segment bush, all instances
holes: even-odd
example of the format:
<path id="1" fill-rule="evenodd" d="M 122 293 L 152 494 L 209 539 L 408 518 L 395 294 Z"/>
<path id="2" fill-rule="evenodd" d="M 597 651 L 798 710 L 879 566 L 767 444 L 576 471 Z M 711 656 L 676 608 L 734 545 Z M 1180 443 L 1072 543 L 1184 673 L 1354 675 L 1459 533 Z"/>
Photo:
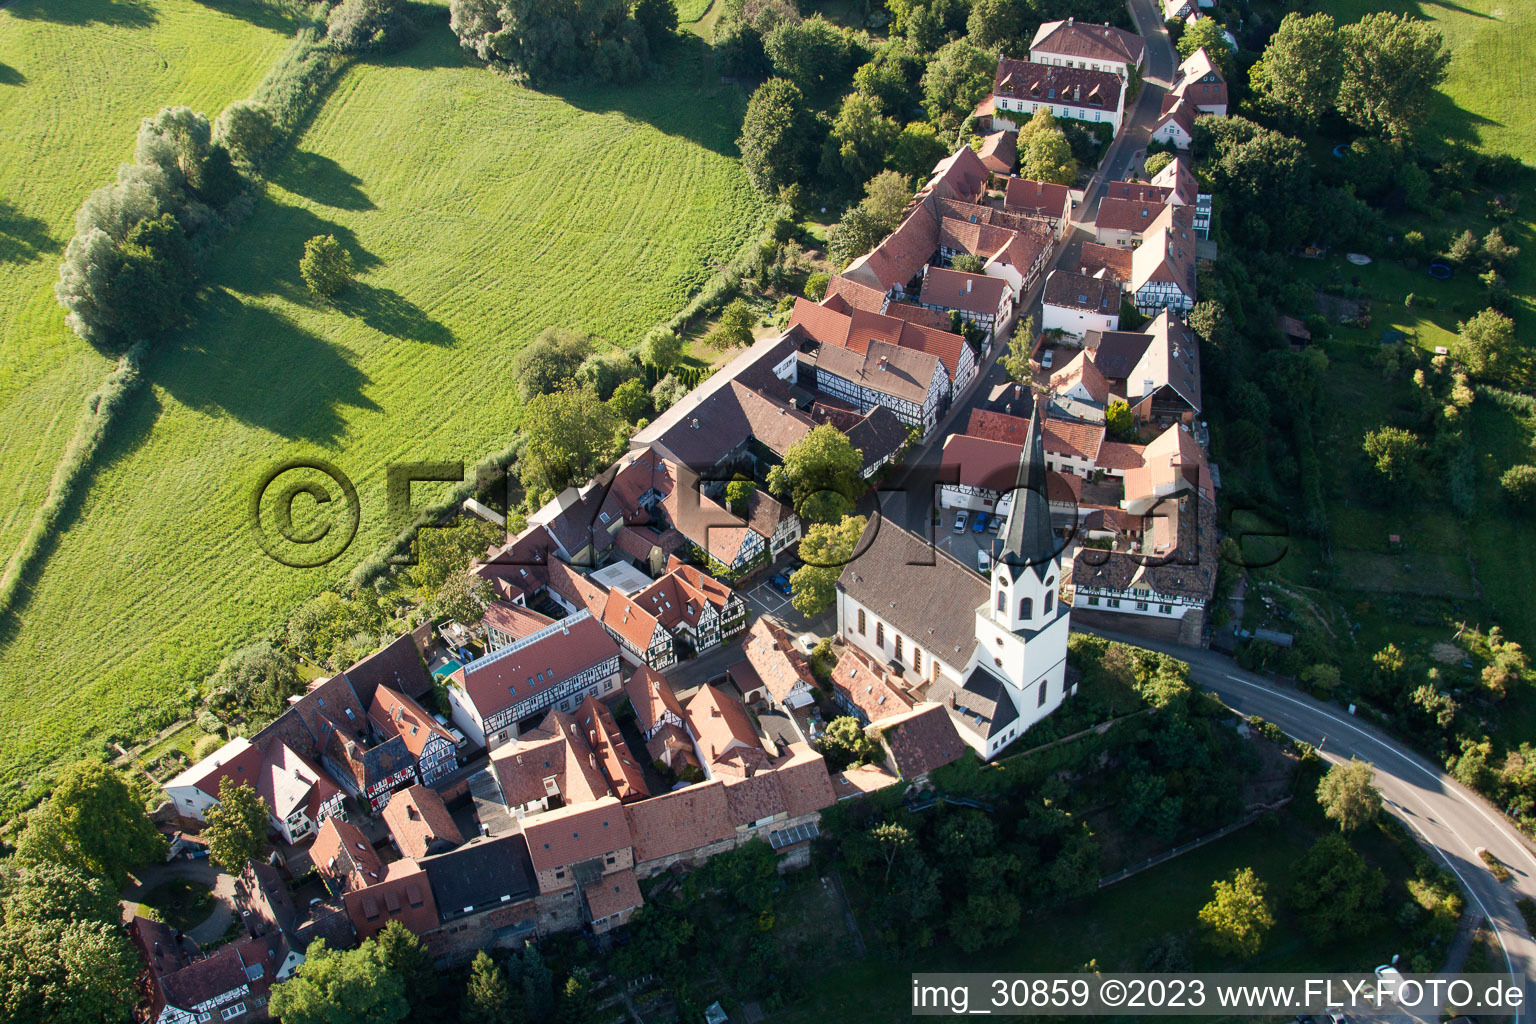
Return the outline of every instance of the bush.
<path id="1" fill-rule="evenodd" d="M 379 52 L 400 47 L 413 36 L 412 25 L 406 15 L 405 0 L 342 0 L 327 16 L 327 40 L 338 50 L 345 53 L 368 52 Z"/>
<path id="2" fill-rule="evenodd" d="M 304 254 L 300 262 L 300 273 L 311 293 L 319 299 L 328 299 L 351 285 L 354 272 L 352 259 L 349 252 L 341 245 L 333 235 L 317 235 L 307 240 Z"/>
<path id="3" fill-rule="evenodd" d="M 249 165 L 259 164 L 261 158 L 276 140 L 276 128 L 271 113 L 265 105 L 257 101 L 242 99 L 229 104 L 216 120 L 213 130 L 214 138 L 223 144 L 234 158 Z"/>

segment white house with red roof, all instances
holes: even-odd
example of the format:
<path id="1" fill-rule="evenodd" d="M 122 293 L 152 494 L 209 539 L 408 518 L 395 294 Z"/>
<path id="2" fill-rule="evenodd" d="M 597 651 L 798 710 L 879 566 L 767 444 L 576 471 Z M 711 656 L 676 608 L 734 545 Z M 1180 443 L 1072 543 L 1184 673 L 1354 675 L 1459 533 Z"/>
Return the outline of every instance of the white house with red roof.
<path id="1" fill-rule="evenodd" d="M 1013 131 L 1032 118 L 1037 109 L 1047 109 L 1056 117 L 1095 123 L 1108 123 L 1117 134 L 1124 116 L 1125 82 L 1117 72 L 1073 66 L 1045 64 L 1002 57 L 999 61 L 991 94 L 982 106 L 990 105 L 992 127 Z"/>
<path id="2" fill-rule="evenodd" d="M 602 696 L 613 693 L 619 682 L 620 656 L 618 646 L 589 611 L 581 610 L 460 668 L 447 679 L 453 722 L 478 744 L 493 749 L 517 737 L 521 723 L 550 708 L 573 712 L 587 695 Z"/>
<path id="3" fill-rule="evenodd" d="M 1069 19 L 1042 23 L 1039 27 L 1031 43 L 1029 52 L 1031 63 L 1081 68 L 1115 73 L 1123 79 L 1129 78 L 1132 70 L 1140 70 L 1144 62 L 1146 47 L 1145 40 L 1137 34 L 1105 24 L 1098 24 Z"/>

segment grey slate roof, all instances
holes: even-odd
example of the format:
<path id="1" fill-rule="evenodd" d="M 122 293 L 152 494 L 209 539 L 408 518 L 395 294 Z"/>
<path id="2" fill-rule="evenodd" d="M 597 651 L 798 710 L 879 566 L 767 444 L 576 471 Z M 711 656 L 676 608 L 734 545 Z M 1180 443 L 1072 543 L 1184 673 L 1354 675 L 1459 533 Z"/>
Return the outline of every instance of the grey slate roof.
<path id="1" fill-rule="evenodd" d="M 446 922 L 488 909 L 502 903 L 514 903 L 536 895 L 537 888 L 525 838 L 520 832 L 496 838 L 477 838 L 450 852 L 423 859 L 419 862 L 425 871 L 442 921 Z"/>
<path id="2" fill-rule="evenodd" d="M 837 584 L 848 596 L 871 610 L 892 627 L 949 664 L 964 666 L 976 644 L 975 610 L 988 600 L 988 584 L 975 572 L 927 540 L 887 520 L 873 516 L 862 535 L 853 560 L 843 568 Z"/>
<path id="3" fill-rule="evenodd" d="M 1052 529 L 1048 498 L 1047 470 L 1044 456 L 1040 406 L 1037 402 L 1031 416 L 1027 441 L 1021 453 L 1016 482 L 1015 498 L 1002 536 L 1003 546 L 998 562 L 1007 566 L 1013 579 L 1017 580 L 1026 568 L 1031 568 L 1041 580 L 1052 567 L 1061 548 Z"/>
<path id="4" fill-rule="evenodd" d="M 951 717 L 985 739 L 1002 732 L 1018 718 L 1017 710 L 1002 681 L 995 674 L 978 665 L 967 677 L 962 687 L 942 676 L 929 688 L 927 698 L 948 705 L 952 699 L 954 707 Z"/>

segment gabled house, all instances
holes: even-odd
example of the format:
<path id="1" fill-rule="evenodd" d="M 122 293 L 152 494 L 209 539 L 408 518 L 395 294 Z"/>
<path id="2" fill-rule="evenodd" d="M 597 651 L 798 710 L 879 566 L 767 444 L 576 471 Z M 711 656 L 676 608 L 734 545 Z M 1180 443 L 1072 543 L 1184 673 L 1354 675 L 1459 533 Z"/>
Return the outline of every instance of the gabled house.
<path id="1" fill-rule="evenodd" d="M 1072 206 L 1071 190 L 1068 186 L 1036 180 L 1015 177 L 1008 180 L 1004 195 L 1004 210 L 1015 214 L 1041 218 L 1051 225 L 1057 239 L 1063 237 L 1070 223 Z"/>
<path id="2" fill-rule="evenodd" d="M 459 763 L 457 744 L 452 734 L 414 700 L 385 686 L 378 686 L 369 712 L 370 724 L 376 736 L 385 741 L 398 737 L 415 760 L 418 780 L 422 786 L 434 786 L 457 770 Z"/>
<path id="3" fill-rule="evenodd" d="M 913 784 L 924 783 L 933 771 L 957 760 L 965 753 L 965 745 L 952 719 L 953 704 L 948 708 L 937 703 L 927 702 L 899 715 L 880 720 L 876 725 L 880 742 L 888 763 L 901 780 Z"/>
<path id="4" fill-rule="evenodd" d="M 1091 277 L 1057 269 L 1047 277 L 1042 299 L 1042 330 L 1059 330 L 1079 338 L 1091 330 L 1118 330 L 1122 291 L 1118 282 L 1102 277 Z"/>
<path id="5" fill-rule="evenodd" d="M 1170 92 L 1191 104 L 1198 113 L 1219 116 L 1226 116 L 1228 103 L 1228 87 L 1219 69 L 1205 48 L 1201 47 L 1184 60 L 1176 71 Z"/>
<path id="6" fill-rule="evenodd" d="M 877 406 L 884 406 L 906 425 L 917 428 L 925 435 L 931 431 L 948 402 L 951 394 L 950 378 L 939 358 L 926 352 L 907 349 L 881 341 L 870 341 L 862 352 L 833 345 L 811 343 L 804 354 L 807 377 L 814 381 L 817 390 L 863 413 L 867 413 Z"/>
<path id="7" fill-rule="evenodd" d="M 147 1019 L 155 1024 L 206 1024 L 214 1019 L 244 1023 L 269 1019 L 266 1009 L 271 986 L 289 976 L 303 957 L 292 953 L 286 936 L 280 932 L 227 944 L 205 957 L 199 957 L 195 946 L 163 924 L 136 916 L 130 925 L 130 933 L 144 955 L 147 966 L 146 989 L 148 993 Z"/>
<path id="8" fill-rule="evenodd" d="M 1039 64 L 1081 68 L 1090 70 L 1111 72 L 1124 79 L 1143 66 L 1146 47 L 1145 40 L 1139 35 L 1105 24 L 1100 25 L 1069 18 L 1040 24 L 1029 48 L 1030 61 Z"/>
<path id="9" fill-rule="evenodd" d="M 925 269 L 919 302 L 923 307 L 943 312 L 958 312 L 963 319 L 982 328 L 992 337 L 1009 321 L 1013 306 L 1013 293 L 1005 281 L 997 277 L 930 266 Z"/>
<path id="10" fill-rule="evenodd" d="M 575 717 L 611 793 L 625 804 L 651 796 L 642 769 L 629 753 L 629 749 L 609 708 L 594 697 L 588 696 Z"/>
<path id="11" fill-rule="evenodd" d="M 977 154 L 983 164 L 992 175 L 999 177 L 1006 177 L 1012 174 L 1017 161 L 1017 132 L 997 131 L 984 136 Z"/>
<path id="12" fill-rule="evenodd" d="M 1167 189 L 1169 193 L 1167 201 L 1175 205 L 1184 205 L 1193 208 L 1192 228 L 1198 238 L 1208 237 L 1212 213 L 1212 195 L 1199 191 L 1199 184 L 1185 157 L 1178 155 L 1151 179 L 1151 184 Z"/>
<path id="13" fill-rule="evenodd" d="M 1179 422 L 1190 424 L 1199 416 L 1201 408 L 1201 374 L 1198 342 L 1191 330 L 1165 309 L 1143 331 L 1147 342 L 1138 359 L 1125 378 L 1125 392 L 1134 418 L 1140 423 L 1158 423 Z"/>
<path id="14" fill-rule="evenodd" d="M 398 793 L 385 807 L 382 815 L 397 848 L 403 856 L 415 860 L 452 849 L 463 842 L 464 838 L 439 794 L 423 786 L 415 786 Z"/>
<path id="15" fill-rule="evenodd" d="M 1196 244 L 1193 232 L 1193 214 L 1188 207 L 1166 206 L 1145 234 L 1143 242 L 1132 252 L 1132 272 L 1129 284 L 1136 308 L 1145 315 L 1154 315 L 1165 309 L 1186 313 L 1193 308 L 1196 297 Z M 1099 329 L 1115 330 L 1117 323 Z"/>
<path id="16" fill-rule="evenodd" d="M 803 707 L 815 700 L 815 682 L 807 659 L 794 646 L 794 642 L 787 631 L 765 617 L 760 617 L 751 627 L 743 643 L 744 660 L 730 665 L 726 672 L 747 702 L 761 701 L 777 708 L 788 710 Z"/>
<path id="17" fill-rule="evenodd" d="M 493 600 L 487 607 L 481 623 L 485 629 L 487 650 L 497 650 L 553 623 L 553 619 L 521 604 L 500 600 Z"/>
<path id="18" fill-rule="evenodd" d="M 490 768 L 503 802 L 513 816 L 519 819 L 561 807 L 588 803 L 614 794 L 587 739 L 587 734 L 576 718 L 561 711 L 551 711 L 537 728 L 525 732 L 516 740 L 493 751 Z"/>
<path id="19" fill-rule="evenodd" d="M 522 723 L 550 707 L 571 713 L 587 695 L 610 695 L 618 685 L 620 658 L 618 647 L 593 614 L 583 609 L 458 669 L 447 679 L 453 721 L 466 736 L 493 750 L 517 736 Z"/>
<path id="20" fill-rule="evenodd" d="M 366 803 L 371 814 L 384 808 L 395 790 L 416 784 L 419 780 L 415 758 L 403 738 L 399 734 L 376 742 L 365 728 L 344 727 L 330 721 L 322 749 L 322 763 L 330 775 L 353 796 Z"/>
<path id="21" fill-rule="evenodd" d="M 633 596 L 634 605 L 649 614 L 678 640 L 687 643 L 696 653 L 710 650 L 740 632 L 746 625 L 746 606 L 740 595 L 723 583 L 694 566 L 673 559 L 666 574 Z"/>
<path id="22" fill-rule="evenodd" d="M 941 364 L 945 375 L 942 397 L 945 401 L 956 391 L 965 387 L 976 373 L 975 354 L 962 338 L 947 329 L 936 329 L 931 322 L 923 323 L 913 307 L 887 303 L 888 315 L 875 313 L 851 305 L 839 295 L 831 295 L 819 305 L 798 298 L 790 321 L 791 333 L 798 329 L 807 344 L 821 347 L 832 346 L 865 356 L 875 344 L 902 349 L 931 356 Z M 914 358 L 910 362 L 919 377 L 929 362 Z M 835 400 L 844 397 L 833 391 L 827 391 Z"/>
<path id="23" fill-rule="evenodd" d="M 834 669 L 831 678 L 834 699 L 840 709 L 857 720 L 864 726 L 905 713 L 913 707 L 912 701 L 902 690 L 897 680 L 887 674 L 880 665 L 858 649 L 850 646 L 845 648 Z"/>
<path id="24" fill-rule="evenodd" d="M 1043 64 L 1003 57 L 999 61 L 990 99 L 992 107 L 991 124 L 993 129 L 1016 130 L 1031 118 L 1038 108 L 1047 108 L 1055 117 L 1109 124 L 1117 134 L 1124 114 L 1125 83 L 1118 73 L 1088 68 Z"/>
<path id="25" fill-rule="evenodd" d="M 172 778 L 164 787 L 180 816 L 206 821 L 206 812 L 218 803 L 219 788 L 227 778 L 232 785 L 248 784 L 266 800 L 271 816 L 271 828 L 289 845 L 309 837 L 324 820 L 332 816 L 345 817 L 343 792 L 333 779 L 280 738 L 270 738 L 264 750 L 246 737 L 236 737 L 201 761 Z"/>
<path id="26" fill-rule="evenodd" d="M 659 674 L 644 667 L 639 667 L 626 682 L 625 689 L 635 713 L 637 726 L 646 742 L 648 755 L 676 774 L 689 765 L 701 768 L 685 712 L 666 679 Z"/>
<path id="27" fill-rule="evenodd" d="M 691 732 L 695 736 L 705 777 L 745 777 L 770 767 L 771 759 L 744 705 L 712 684 L 702 685 L 685 707 Z"/>

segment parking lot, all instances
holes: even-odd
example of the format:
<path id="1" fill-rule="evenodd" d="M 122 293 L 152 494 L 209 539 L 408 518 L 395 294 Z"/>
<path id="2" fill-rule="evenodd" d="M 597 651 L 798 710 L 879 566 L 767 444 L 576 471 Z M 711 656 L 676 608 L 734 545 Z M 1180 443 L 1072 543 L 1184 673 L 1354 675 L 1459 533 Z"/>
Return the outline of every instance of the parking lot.
<path id="1" fill-rule="evenodd" d="M 744 596 L 752 612 L 771 615 L 782 622 L 795 635 L 808 632 L 821 636 L 832 635 L 836 630 L 836 612 L 834 607 L 814 619 L 809 619 L 793 607 L 790 596 L 785 594 L 772 581 L 773 576 L 781 574 L 787 578 L 793 571 L 796 565 L 786 556 L 757 583 L 744 592 Z"/>
<path id="2" fill-rule="evenodd" d="M 964 534 L 957 534 L 953 531 L 957 510 L 945 508 L 935 541 L 938 547 L 947 552 L 969 568 L 977 569 L 977 551 L 986 550 L 991 557 L 999 544 L 997 537 L 992 531 L 992 524 L 989 520 L 984 533 L 974 532 L 973 527 L 977 512 L 968 512 Z"/>

